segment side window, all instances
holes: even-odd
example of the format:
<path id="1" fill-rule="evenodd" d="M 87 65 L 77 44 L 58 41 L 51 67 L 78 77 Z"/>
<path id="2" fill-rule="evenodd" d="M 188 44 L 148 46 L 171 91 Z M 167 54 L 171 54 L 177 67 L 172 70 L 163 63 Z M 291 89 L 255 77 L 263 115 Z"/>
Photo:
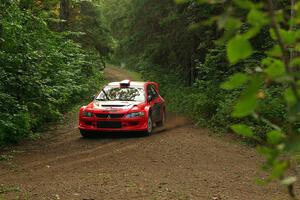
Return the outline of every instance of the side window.
<path id="1" fill-rule="evenodd" d="M 153 100 L 154 99 L 155 99 L 159 96 L 156 90 L 154 85 L 148 85 L 147 87 L 147 91 L 148 95 L 151 95 Z"/>
<path id="2" fill-rule="evenodd" d="M 155 99 L 158 97 L 158 93 L 156 92 L 155 87 L 154 85 L 151 85 L 151 89 L 154 100 Z"/>
<path id="3" fill-rule="evenodd" d="M 150 95 L 154 95 L 152 94 L 151 85 L 148 85 L 147 88 L 147 94 Z"/>

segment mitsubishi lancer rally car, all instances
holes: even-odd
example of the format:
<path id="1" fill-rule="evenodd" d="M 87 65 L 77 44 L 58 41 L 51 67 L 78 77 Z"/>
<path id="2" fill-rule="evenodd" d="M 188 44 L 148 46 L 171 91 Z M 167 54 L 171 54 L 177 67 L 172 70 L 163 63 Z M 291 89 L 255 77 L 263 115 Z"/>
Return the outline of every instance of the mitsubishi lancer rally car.
<path id="1" fill-rule="evenodd" d="M 166 117 L 165 101 L 160 95 L 158 91 L 158 84 L 154 82 L 132 82 L 128 80 L 126 80 L 119 82 L 112 82 L 107 85 L 94 97 L 92 102 L 87 105 L 80 108 L 79 119 L 79 128 L 80 132 L 83 137 L 88 137 L 99 132 L 140 132 L 146 135 L 150 135 L 155 127 L 164 125 Z"/>

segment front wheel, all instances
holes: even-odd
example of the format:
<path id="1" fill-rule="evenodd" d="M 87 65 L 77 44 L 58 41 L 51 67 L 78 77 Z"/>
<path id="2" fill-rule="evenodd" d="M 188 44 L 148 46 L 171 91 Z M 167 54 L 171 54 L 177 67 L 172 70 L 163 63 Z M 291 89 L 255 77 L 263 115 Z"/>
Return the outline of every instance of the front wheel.
<path id="1" fill-rule="evenodd" d="M 83 138 L 90 138 L 91 137 L 91 133 L 89 131 L 81 130 L 80 129 L 80 133 Z"/>
<path id="2" fill-rule="evenodd" d="M 151 117 L 149 114 L 148 118 L 147 122 L 148 120 L 147 125 L 147 130 L 145 132 L 145 136 L 150 136 L 152 134 L 153 128 L 153 122 Z"/>

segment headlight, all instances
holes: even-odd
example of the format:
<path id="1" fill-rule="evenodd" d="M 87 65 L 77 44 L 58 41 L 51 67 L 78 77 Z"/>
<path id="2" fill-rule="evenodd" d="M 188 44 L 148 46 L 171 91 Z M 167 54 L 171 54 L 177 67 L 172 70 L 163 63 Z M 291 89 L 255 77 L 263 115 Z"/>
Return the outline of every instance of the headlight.
<path id="1" fill-rule="evenodd" d="M 89 112 L 83 112 L 83 116 L 86 117 L 93 117 L 93 113 Z"/>
<path id="2" fill-rule="evenodd" d="M 127 118 L 143 117 L 144 116 L 144 112 L 133 112 L 135 113 L 130 113 L 125 116 Z"/>

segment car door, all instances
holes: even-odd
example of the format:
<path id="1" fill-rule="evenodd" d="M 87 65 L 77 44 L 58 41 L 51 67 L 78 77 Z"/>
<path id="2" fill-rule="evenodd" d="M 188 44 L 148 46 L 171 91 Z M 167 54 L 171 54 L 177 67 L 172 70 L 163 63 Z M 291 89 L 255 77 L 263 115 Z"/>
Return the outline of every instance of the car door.
<path id="1" fill-rule="evenodd" d="M 157 91 L 156 90 L 154 85 L 153 84 L 149 84 L 147 88 L 148 95 L 150 95 L 152 96 L 152 100 L 149 103 L 151 107 L 152 111 L 152 117 L 153 121 L 157 122 L 157 121 L 161 120 L 161 117 L 162 103 L 160 99 Z"/>

